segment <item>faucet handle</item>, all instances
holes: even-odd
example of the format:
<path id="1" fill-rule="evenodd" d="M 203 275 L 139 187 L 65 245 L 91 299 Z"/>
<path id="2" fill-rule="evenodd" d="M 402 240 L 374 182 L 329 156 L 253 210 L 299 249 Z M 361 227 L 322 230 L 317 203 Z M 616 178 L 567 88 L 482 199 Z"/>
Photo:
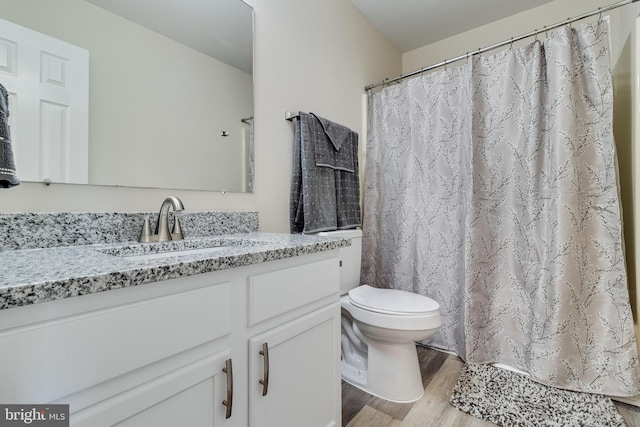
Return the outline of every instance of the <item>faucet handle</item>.
<path id="1" fill-rule="evenodd" d="M 183 234 L 181 226 L 179 221 L 179 217 L 174 215 L 174 221 L 173 228 L 171 234 L 172 241 L 173 240 L 182 240 L 183 238 Z"/>
<path id="2" fill-rule="evenodd" d="M 151 231 L 150 223 L 149 219 L 149 215 L 143 214 L 131 214 L 142 219 L 143 219 L 143 225 L 139 237 L 139 242 L 145 243 L 154 241 L 153 235 Z"/>
<path id="3" fill-rule="evenodd" d="M 187 212 L 183 211 L 174 211 L 173 215 L 174 219 L 173 228 L 171 234 L 173 240 L 179 240 L 183 239 L 183 233 L 181 225 L 179 219 L 186 216 L 194 215 L 196 212 Z"/>

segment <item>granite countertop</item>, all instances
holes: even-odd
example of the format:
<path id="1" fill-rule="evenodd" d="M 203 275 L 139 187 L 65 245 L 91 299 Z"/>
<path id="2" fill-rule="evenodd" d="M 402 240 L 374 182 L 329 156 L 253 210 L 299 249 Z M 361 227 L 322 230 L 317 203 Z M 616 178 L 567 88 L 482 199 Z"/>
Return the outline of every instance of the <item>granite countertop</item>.
<path id="1" fill-rule="evenodd" d="M 32 249 L 0 251 L 0 309 L 5 309 L 165 280 L 254 264 L 335 249 L 351 245 L 349 239 L 324 238 L 313 236 L 265 233 L 249 233 L 216 235 L 159 243 L 146 243 L 128 242 L 120 244 L 98 244 Z M 176 250 L 190 250 L 181 254 L 154 258 L 151 254 Z M 210 247 L 218 247 L 205 253 L 198 251 Z"/>

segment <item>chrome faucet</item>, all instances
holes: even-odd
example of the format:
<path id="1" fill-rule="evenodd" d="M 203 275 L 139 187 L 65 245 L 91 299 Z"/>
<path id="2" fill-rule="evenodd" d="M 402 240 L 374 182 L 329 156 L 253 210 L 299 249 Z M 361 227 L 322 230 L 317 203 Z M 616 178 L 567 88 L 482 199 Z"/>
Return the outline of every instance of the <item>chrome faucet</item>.
<path id="1" fill-rule="evenodd" d="M 162 242 L 172 240 L 181 240 L 183 237 L 182 230 L 178 218 L 175 213 L 185 210 L 183 204 L 179 198 L 172 196 L 165 198 L 162 204 L 159 213 L 156 226 L 157 241 Z M 172 233 L 169 230 L 169 210 L 172 206 L 174 211 L 174 220 Z"/>

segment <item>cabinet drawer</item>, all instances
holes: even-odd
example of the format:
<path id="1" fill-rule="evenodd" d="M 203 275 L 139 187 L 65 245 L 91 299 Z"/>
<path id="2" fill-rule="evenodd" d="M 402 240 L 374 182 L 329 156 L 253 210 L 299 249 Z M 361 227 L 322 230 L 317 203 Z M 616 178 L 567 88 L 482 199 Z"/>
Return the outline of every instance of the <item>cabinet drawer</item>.
<path id="1" fill-rule="evenodd" d="M 248 280 L 248 325 L 250 326 L 326 297 L 339 294 L 339 259 L 330 259 L 324 261 L 316 262 L 291 268 L 258 275 L 250 276 Z"/>
<path id="2" fill-rule="evenodd" d="M 46 403 L 60 398 L 230 333 L 231 327 L 231 283 L 217 285 L 156 298 L 137 303 L 122 305 L 15 329 L 0 334 L 0 348 L 13 350 L 0 352 L 0 376 L 3 385 L 0 389 L 0 401 L 8 403 L 31 402 Z"/>

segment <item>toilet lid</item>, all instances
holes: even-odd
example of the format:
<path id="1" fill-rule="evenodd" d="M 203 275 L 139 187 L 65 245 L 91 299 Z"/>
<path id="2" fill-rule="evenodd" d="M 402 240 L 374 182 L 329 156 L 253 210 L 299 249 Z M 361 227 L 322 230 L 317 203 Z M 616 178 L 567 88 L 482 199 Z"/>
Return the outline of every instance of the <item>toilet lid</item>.
<path id="1" fill-rule="evenodd" d="M 352 304 L 363 309 L 381 313 L 405 315 L 415 315 L 431 313 L 439 310 L 439 304 L 435 301 L 425 296 L 409 292 L 399 290 L 374 288 L 368 285 L 362 285 L 350 290 L 349 297 Z"/>

